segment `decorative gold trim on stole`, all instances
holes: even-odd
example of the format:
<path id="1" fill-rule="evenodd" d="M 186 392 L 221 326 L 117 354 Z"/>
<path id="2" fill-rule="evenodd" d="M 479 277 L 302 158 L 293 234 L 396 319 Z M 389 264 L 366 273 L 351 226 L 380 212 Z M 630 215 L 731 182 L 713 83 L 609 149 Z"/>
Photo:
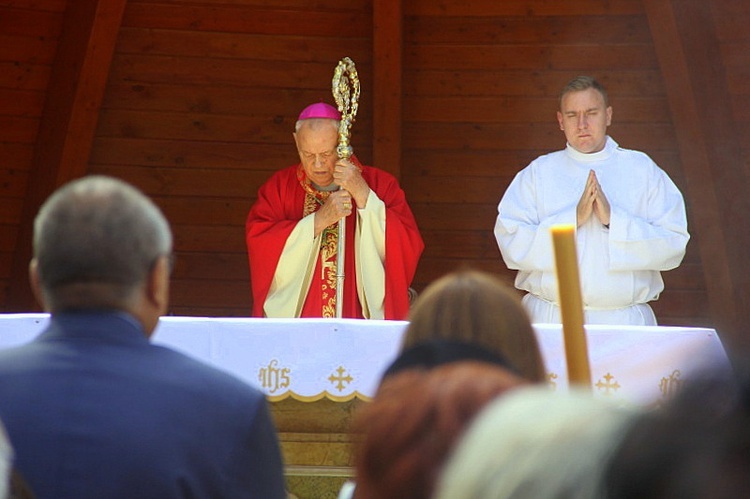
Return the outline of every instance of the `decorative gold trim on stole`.
<path id="1" fill-rule="evenodd" d="M 338 237 L 338 221 L 324 229 L 321 239 L 319 253 L 322 274 L 316 282 L 321 282 L 322 307 L 321 312 L 321 318 L 334 318 L 336 314 L 337 255 Z M 306 193 L 303 210 L 303 217 L 316 212 L 328 198 L 331 192 L 315 190 L 306 176 L 301 163 L 297 172 L 298 181 Z"/>

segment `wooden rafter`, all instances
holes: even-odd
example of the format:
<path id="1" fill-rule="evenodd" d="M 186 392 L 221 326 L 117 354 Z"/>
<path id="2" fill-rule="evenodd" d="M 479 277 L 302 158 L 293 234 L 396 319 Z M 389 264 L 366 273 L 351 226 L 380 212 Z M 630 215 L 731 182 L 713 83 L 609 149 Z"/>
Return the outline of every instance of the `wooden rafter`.
<path id="1" fill-rule="evenodd" d="M 728 344 L 739 346 L 748 340 L 742 329 L 750 317 L 748 306 L 750 267 L 748 247 L 750 243 L 750 208 L 748 204 L 748 181 L 738 138 L 728 117 L 732 115 L 727 82 L 716 31 L 712 21 L 711 3 L 704 0 L 643 0 L 667 92 L 691 206 L 690 231 L 697 235 L 714 325 Z"/>
<path id="2" fill-rule="evenodd" d="M 88 169 L 88 161 L 116 41 L 127 0 L 69 0 L 65 13 L 62 32 L 47 91 L 47 96 L 41 119 L 23 207 L 11 274 L 9 304 L 10 311 L 32 310 L 36 306 L 28 284 L 28 263 L 31 257 L 31 243 L 33 219 L 44 200 L 59 186 L 86 173 Z"/>

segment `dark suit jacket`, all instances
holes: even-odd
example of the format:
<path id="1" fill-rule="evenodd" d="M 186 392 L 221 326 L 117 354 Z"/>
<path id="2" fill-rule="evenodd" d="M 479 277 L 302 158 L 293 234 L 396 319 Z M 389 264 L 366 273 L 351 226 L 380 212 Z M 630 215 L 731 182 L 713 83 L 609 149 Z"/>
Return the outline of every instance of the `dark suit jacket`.
<path id="1" fill-rule="evenodd" d="M 0 351 L 0 418 L 5 425 L 16 454 L 16 464 L 38 499 L 187 498 L 285 498 L 281 455 L 275 430 L 262 393 L 232 376 L 175 351 L 149 343 L 138 323 L 126 313 L 95 313 L 70 313 L 53 315 L 49 328 L 33 341 L 25 346 Z"/>

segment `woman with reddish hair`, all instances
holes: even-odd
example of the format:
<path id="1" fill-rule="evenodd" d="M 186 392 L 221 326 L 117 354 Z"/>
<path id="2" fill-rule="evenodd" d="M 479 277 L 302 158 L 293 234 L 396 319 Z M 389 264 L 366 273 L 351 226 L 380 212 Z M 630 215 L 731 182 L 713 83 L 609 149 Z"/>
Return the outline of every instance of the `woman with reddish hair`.
<path id="1" fill-rule="evenodd" d="M 353 496 L 357 499 L 365 499 L 390 497 L 404 499 L 430 499 L 437 478 L 444 462 L 468 424 L 484 405 L 510 389 L 525 385 L 529 382 L 508 369 L 493 363 L 472 360 L 452 362 L 426 370 L 410 368 L 387 375 L 381 384 L 372 402 L 364 407 L 355 415 L 354 430 L 362 435 L 355 447 L 356 488 Z"/>

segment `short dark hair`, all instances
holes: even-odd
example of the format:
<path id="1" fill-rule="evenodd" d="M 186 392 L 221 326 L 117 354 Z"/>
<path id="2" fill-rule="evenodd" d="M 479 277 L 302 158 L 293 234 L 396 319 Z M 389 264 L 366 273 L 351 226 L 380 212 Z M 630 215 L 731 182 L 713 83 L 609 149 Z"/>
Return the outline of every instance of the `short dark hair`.
<path id="1" fill-rule="evenodd" d="M 592 88 L 598 91 L 602 96 L 604 101 L 605 107 L 609 107 L 609 100 L 607 91 L 601 83 L 593 77 L 582 75 L 583 76 L 578 76 L 569 81 L 562 89 L 559 96 L 559 103 L 562 104 L 562 100 L 565 95 L 569 93 L 586 90 Z"/>

